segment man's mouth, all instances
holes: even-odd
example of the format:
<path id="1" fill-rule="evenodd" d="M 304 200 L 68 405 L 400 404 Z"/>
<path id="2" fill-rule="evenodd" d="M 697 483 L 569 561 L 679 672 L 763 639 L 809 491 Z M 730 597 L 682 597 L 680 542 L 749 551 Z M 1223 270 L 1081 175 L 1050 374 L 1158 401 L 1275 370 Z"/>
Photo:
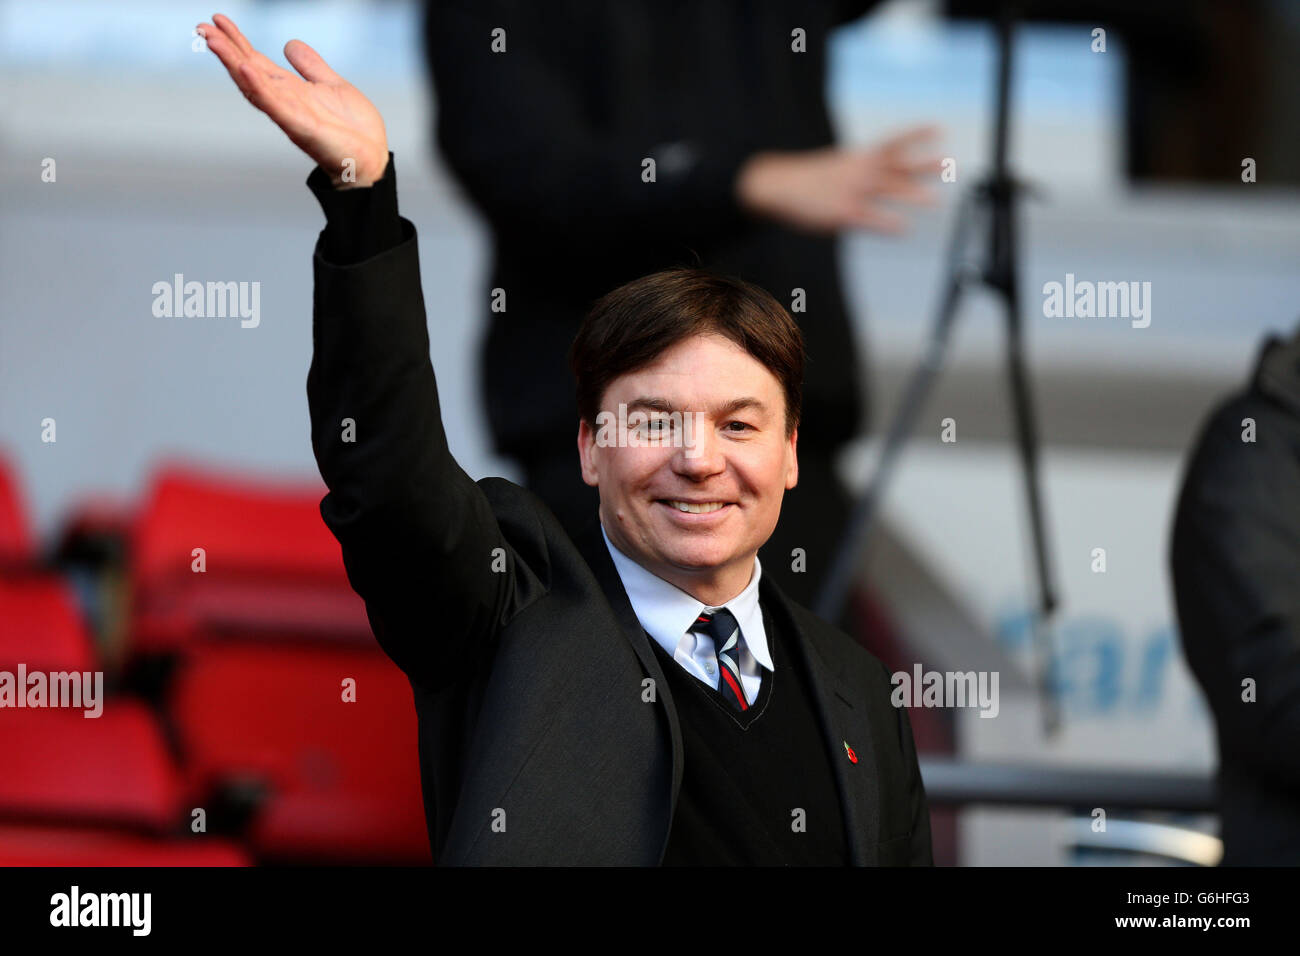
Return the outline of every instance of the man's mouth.
<path id="1" fill-rule="evenodd" d="M 660 499 L 660 502 L 684 513 L 701 514 L 713 512 L 727 506 L 730 502 L 721 501 L 703 502 L 691 502 L 679 500 Z"/>

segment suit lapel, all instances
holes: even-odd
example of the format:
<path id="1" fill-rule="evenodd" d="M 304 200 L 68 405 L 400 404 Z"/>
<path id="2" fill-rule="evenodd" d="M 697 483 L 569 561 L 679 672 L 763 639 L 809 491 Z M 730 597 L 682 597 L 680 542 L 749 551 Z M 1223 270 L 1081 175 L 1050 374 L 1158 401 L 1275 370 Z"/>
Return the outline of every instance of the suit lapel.
<path id="1" fill-rule="evenodd" d="M 790 601 L 771 578 L 764 576 L 760 581 L 760 593 L 783 636 L 788 634 L 795 653 L 800 654 L 809 675 L 814 701 L 827 743 L 843 810 L 851 863 L 860 866 L 874 866 L 878 862 L 876 838 L 879 827 L 878 772 L 870 726 L 864 706 L 852 703 L 856 695 L 845 672 L 843 657 L 826 638 L 826 624 L 804 609 Z M 857 758 L 856 764 L 849 759 L 844 743 L 852 747 Z"/>
<path id="2" fill-rule="evenodd" d="M 684 749 L 678 716 L 669 686 L 659 661 L 649 644 L 650 639 L 635 614 L 604 540 L 598 521 L 593 521 L 574 536 L 575 545 L 591 569 L 616 616 L 620 629 L 631 645 L 649 676 L 653 679 L 656 692 L 664 701 L 670 729 L 672 752 L 672 785 L 669 830 L 670 832 L 683 776 Z"/>

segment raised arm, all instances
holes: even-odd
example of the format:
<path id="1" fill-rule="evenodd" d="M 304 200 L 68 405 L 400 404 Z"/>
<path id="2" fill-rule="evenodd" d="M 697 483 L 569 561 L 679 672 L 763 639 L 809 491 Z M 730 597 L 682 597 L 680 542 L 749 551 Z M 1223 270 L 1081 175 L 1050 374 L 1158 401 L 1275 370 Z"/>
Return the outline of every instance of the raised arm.
<path id="1" fill-rule="evenodd" d="M 431 689 L 451 684 L 485 663 L 522 580 L 533 580 L 516 559 L 481 488 L 458 466 L 447 447 L 430 353 L 414 226 L 397 214 L 395 176 L 379 111 L 305 44 L 292 40 L 284 50 L 301 78 L 281 69 L 252 48 L 227 17 L 199 27 L 243 93 L 319 165 L 308 181 L 330 219 L 314 256 L 313 358 L 307 384 L 314 454 L 329 491 L 320 505 L 324 521 L 340 542 L 350 582 L 364 599 L 375 635 L 386 652 L 418 683 Z"/>

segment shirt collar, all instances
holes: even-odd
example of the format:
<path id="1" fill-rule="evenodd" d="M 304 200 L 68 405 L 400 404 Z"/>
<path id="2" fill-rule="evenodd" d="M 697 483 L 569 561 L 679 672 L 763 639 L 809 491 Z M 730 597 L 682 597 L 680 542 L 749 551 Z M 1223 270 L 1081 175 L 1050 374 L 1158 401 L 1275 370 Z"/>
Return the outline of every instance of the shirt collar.
<path id="1" fill-rule="evenodd" d="M 643 627 L 670 656 L 675 654 L 680 641 L 703 610 L 717 610 L 701 602 L 676 586 L 655 575 L 621 552 L 608 537 L 601 523 L 601 533 L 637 618 Z M 760 561 L 755 555 L 754 567 L 749 583 L 736 597 L 726 602 L 725 606 L 736 618 L 745 645 L 758 663 L 769 671 L 774 669 L 767 642 L 759 601 Z"/>

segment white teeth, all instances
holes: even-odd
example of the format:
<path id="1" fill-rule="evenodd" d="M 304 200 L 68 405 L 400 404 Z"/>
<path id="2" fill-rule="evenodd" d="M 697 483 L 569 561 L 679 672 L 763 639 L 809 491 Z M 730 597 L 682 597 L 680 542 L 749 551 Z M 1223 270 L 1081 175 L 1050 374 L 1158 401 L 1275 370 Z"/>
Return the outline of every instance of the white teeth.
<path id="1" fill-rule="evenodd" d="M 669 501 L 667 503 L 681 511 L 689 513 L 707 513 L 718 510 L 726 505 L 726 502 L 717 502 L 694 504 L 681 501 Z"/>

